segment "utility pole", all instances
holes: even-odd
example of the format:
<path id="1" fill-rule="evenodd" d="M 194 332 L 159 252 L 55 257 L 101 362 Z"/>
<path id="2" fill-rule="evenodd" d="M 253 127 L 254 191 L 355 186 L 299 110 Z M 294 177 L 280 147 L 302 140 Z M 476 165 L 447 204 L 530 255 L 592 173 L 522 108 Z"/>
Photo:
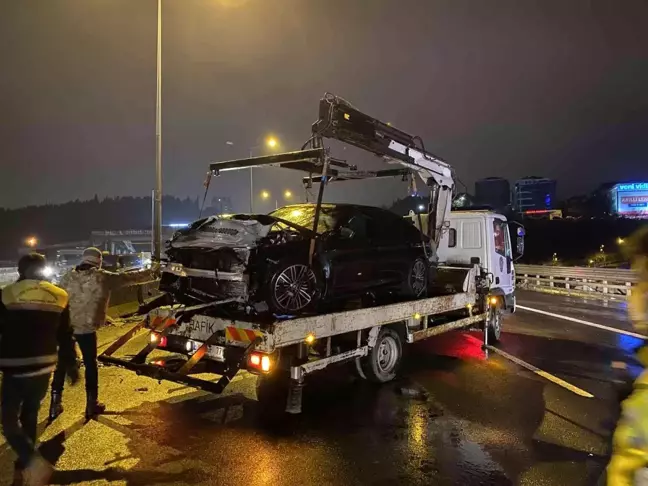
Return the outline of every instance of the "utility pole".
<path id="1" fill-rule="evenodd" d="M 155 161 L 156 167 L 156 183 L 154 193 L 154 200 L 153 255 L 154 259 L 159 260 L 161 256 L 162 222 L 162 148 L 161 125 L 161 86 L 162 38 L 162 9 L 161 0 L 157 0 L 157 50 L 156 73 L 156 157 Z"/>

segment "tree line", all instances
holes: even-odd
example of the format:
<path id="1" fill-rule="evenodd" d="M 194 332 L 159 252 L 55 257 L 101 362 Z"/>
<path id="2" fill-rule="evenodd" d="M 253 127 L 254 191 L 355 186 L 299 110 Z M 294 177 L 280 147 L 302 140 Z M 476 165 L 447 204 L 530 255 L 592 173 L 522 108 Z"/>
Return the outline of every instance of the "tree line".
<path id="1" fill-rule="evenodd" d="M 67 242 L 88 240 L 92 231 L 107 230 L 148 229 L 152 224 L 152 197 L 120 197 L 99 199 L 96 195 L 93 199 L 82 201 L 78 199 L 64 204 L 32 206 L 15 209 L 0 208 L 0 260 L 16 259 L 18 248 L 25 246 L 26 239 L 33 236 L 38 240 L 37 247 Z M 187 198 L 183 199 L 165 195 L 162 202 L 163 210 L 163 220 L 166 224 L 174 222 L 185 222 L 194 220 L 198 217 L 199 209 L 198 199 Z"/>

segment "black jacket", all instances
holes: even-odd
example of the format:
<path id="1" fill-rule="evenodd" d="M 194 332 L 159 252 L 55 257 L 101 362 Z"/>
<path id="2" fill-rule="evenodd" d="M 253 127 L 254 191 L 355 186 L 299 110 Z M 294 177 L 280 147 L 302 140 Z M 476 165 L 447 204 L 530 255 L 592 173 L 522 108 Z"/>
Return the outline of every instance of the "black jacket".
<path id="1" fill-rule="evenodd" d="M 46 281 L 31 280 L 25 279 L 9 285 L 0 291 L 0 369 L 4 374 L 16 377 L 25 377 L 42 375 L 54 370 L 59 359 L 64 367 L 74 365 L 76 357 L 73 344 L 68 305 L 68 295 L 64 290 Z"/>

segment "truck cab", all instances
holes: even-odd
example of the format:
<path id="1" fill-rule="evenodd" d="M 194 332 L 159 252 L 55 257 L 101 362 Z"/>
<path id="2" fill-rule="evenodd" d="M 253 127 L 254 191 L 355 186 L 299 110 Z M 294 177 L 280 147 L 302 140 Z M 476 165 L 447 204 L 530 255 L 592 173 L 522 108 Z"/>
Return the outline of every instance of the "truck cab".
<path id="1" fill-rule="evenodd" d="M 522 256 L 524 231 L 518 223 L 509 223 L 505 216 L 488 210 L 453 210 L 450 214 L 445 229 L 442 233 L 437 250 L 440 265 L 479 263 L 490 276 L 490 291 L 491 295 L 501 296 L 506 311 L 515 312 L 515 269 L 514 262 Z"/>

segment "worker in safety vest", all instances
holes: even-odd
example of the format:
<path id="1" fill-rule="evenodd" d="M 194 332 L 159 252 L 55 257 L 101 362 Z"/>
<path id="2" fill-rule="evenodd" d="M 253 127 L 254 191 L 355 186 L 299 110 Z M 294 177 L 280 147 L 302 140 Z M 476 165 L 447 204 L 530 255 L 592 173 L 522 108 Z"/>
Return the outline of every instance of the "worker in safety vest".
<path id="1" fill-rule="evenodd" d="M 637 357 L 645 369 L 635 382 L 632 393 L 623 401 L 621 415 L 613 437 L 612 456 L 607 471 L 607 486 L 648 485 L 648 369 L 648 348 L 644 345 L 637 351 Z M 629 300 L 629 314 L 635 328 L 644 335 L 648 335 L 648 227 L 644 227 L 628 242 L 633 270 L 638 277 L 638 283 L 632 290 Z"/>
<path id="2" fill-rule="evenodd" d="M 44 256 L 33 253 L 21 258 L 18 264 L 19 280 L 0 291 L 0 369 L 3 373 L 1 396 L 1 419 L 3 432 L 8 443 L 18 456 L 15 466 L 14 484 L 21 484 L 23 480 L 30 485 L 46 484 L 53 470 L 52 466 L 35 451 L 39 408 L 47 392 L 50 377 L 58 362 L 59 366 L 74 384 L 78 377 L 69 313 L 68 296 L 65 291 L 44 280 L 46 261 Z"/>
<path id="3" fill-rule="evenodd" d="M 111 292 L 117 288 L 153 280 L 153 272 L 148 270 L 120 273 L 111 272 L 102 268 L 103 258 L 102 252 L 96 248 L 87 248 L 82 255 L 82 263 L 61 278 L 60 284 L 69 294 L 70 319 L 75 339 L 81 351 L 85 369 L 86 404 L 85 415 L 88 420 L 105 411 L 105 405 L 98 401 L 97 333 L 97 329 L 105 324 Z M 49 415 L 50 420 L 53 420 L 63 412 L 62 399 L 65 371 L 58 368 L 54 374 Z"/>

